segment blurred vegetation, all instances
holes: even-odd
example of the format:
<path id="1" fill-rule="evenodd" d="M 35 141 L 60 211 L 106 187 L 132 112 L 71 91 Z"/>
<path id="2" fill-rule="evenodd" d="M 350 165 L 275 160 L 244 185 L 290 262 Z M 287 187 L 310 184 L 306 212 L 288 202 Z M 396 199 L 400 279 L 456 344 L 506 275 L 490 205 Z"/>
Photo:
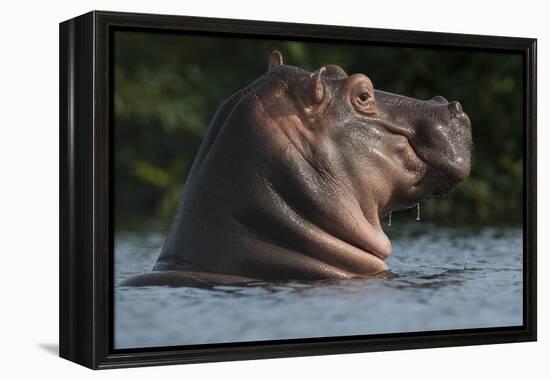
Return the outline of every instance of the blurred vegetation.
<path id="1" fill-rule="evenodd" d="M 471 118 L 475 148 L 471 175 L 450 197 L 425 201 L 422 205 L 422 218 L 426 220 L 453 223 L 500 224 L 520 224 L 522 218 L 522 59 L 520 55 L 481 51 L 471 51 L 276 41 L 155 33 L 115 32 L 114 96 L 115 108 L 115 211 L 117 228 L 151 222 L 169 224 L 184 186 L 187 175 L 210 120 L 221 102 L 236 90 L 249 84 L 266 71 L 268 54 L 276 47 L 283 53 L 285 63 L 302 67 L 311 71 L 330 63 L 343 67 L 349 73 L 363 72 L 371 78 L 376 88 L 421 99 L 442 95 L 451 100 L 459 100 Z"/>

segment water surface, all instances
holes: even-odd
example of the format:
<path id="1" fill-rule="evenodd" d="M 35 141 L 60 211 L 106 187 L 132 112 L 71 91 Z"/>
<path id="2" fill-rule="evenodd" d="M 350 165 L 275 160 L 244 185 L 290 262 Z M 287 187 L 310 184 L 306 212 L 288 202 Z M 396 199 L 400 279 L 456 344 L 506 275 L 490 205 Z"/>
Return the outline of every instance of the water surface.
<path id="1" fill-rule="evenodd" d="M 115 287 L 115 348 L 126 348 L 266 340 L 475 328 L 513 326 L 522 325 L 522 230 L 517 228 L 446 228 L 423 222 L 403 225 L 394 224 L 386 231 L 392 240 L 393 252 L 387 263 L 394 275 L 383 278 L 334 282 L 314 285 L 296 282 L 284 284 L 256 284 L 244 287 L 218 286 L 212 289 L 155 287 Z M 151 270 L 165 238 L 165 233 L 127 231 L 115 234 L 115 280 L 118 284 L 129 276 Z"/>

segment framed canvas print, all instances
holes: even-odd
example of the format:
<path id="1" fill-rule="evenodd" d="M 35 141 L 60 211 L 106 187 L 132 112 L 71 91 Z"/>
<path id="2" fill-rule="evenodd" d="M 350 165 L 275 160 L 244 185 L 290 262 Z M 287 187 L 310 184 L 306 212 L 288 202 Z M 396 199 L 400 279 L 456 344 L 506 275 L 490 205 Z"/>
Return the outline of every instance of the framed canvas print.
<path id="1" fill-rule="evenodd" d="M 536 340 L 536 39 L 467 35 L 94 11 L 60 24 L 60 356 L 92 368 L 103 368 L 529 341 Z"/>

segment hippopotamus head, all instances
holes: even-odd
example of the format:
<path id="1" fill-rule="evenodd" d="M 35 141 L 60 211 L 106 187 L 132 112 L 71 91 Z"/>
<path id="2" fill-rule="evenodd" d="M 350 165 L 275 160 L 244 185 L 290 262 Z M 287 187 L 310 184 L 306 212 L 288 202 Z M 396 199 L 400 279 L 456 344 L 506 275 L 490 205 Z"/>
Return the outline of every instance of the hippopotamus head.
<path id="1" fill-rule="evenodd" d="M 364 74 L 347 75 L 343 69 L 335 65 L 327 65 L 312 73 L 290 66 L 284 66 L 281 54 L 275 50 L 270 57 L 269 70 L 279 91 L 272 91 L 262 101 L 266 111 L 262 114 L 267 118 L 281 122 L 286 117 L 298 131 L 289 141 L 297 147 L 306 162 L 322 175 L 330 177 L 338 183 L 344 183 L 355 195 L 361 205 L 376 204 L 379 218 L 393 210 L 410 207 L 426 197 L 446 194 L 469 175 L 472 144 L 470 122 L 459 101 L 449 101 L 440 95 L 425 101 L 376 90 L 370 78 Z M 286 89 L 285 98 L 281 97 L 281 89 Z"/>
<path id="2" fill-rule="evenodd" d="M 285 64 L 280 53 L 275 51 L 269 56 L 267 72 L 252 84 L 232 95 L 220 108 L 214 118 L 189 176 L 183 197 L 170 233 L 155 269 L 203 272 L 267 280 L 340 278 L 361 277 L 385 270 L 384 259 L 391 253 L 391 244 L 380 225 L 380 219 L 394 210 L 407 208 L 428 197 L 448 193 L 469 174 L 472 144 L 470 121 L 459 103 L 437 96 L 429 100 L 419 100 L 374 89 L 372 81 L 364 74 L 349 75 L 337 65 L 327 65 L 313 72 Z"/>

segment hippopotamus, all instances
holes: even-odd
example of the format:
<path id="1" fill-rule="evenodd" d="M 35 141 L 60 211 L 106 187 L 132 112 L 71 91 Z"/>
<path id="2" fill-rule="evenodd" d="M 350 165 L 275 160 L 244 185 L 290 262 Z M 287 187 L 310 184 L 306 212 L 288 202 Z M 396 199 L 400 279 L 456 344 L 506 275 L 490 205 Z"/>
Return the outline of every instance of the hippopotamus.
<path id="1" fill-rule="evenodd" d="M 388 270 L 384 260 L 391 254 L 391 244 L 379 221 L 393 211 L 413 207 L 423 199 L 448 193 L 470 174 L 472 143 L 471 124 L 460 103 L 436 96 L 429 100 L 420 100 L 375 89 L 371 79 L 363 74 L 348 75 L 341 67 L 330 63 L 313 72 L 283 63 L 281 52 L 273 51 L 268 59 L 268 70 L 254 82 L 228 97 L 215 113 L 191 169 L 169 233 L 152 272 L 132 277 L 121 285 L 194 285 L 208 283 L 230 283 L 333 280 L 367 278 Z"/>

